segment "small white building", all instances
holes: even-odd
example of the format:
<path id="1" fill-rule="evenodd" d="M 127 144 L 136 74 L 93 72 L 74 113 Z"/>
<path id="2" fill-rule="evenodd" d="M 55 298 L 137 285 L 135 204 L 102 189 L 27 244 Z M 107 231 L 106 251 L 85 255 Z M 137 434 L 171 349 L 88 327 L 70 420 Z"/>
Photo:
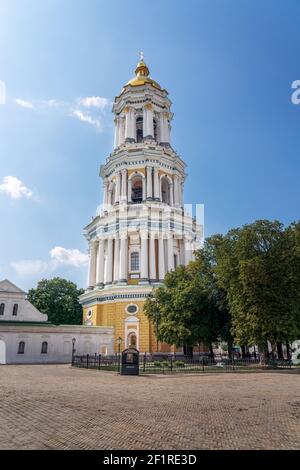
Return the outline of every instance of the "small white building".
<path id="1" fill-rule="evenodd" d="M 74 341 L 75 354 L 81 355 L 88 354 L 113 354 L 114 346 L 113 327 L 98 327 L 75 325 L 54 325 L 48 322 L 48 317 L 37 310 L 26 298 L 26 293 L 9 281 L 4 279 L 0 284 L 0 364 L 35 363 L 66 363 L 71 362 L 73 345 Z"/>

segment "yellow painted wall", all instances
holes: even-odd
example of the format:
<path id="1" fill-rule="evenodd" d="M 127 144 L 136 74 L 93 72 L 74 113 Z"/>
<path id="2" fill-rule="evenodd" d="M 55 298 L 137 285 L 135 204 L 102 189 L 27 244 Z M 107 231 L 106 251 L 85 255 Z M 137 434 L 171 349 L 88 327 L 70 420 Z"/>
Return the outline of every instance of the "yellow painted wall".
<path id="1" fill-rule="evenodd" d="M 157 344 L 154 325 L 150 322 L 143 312 L 143 307 L 144 301 L 132 300 L 133 301 L 126 300 L 128 301 L 106 303 L 89 306 L 85 306 L 83 309 L 83 325 L 87 319 L 87 314 L 91 309 L 92 315 L 89 319 L 92 323 L 93 326 L 107 326 L 114 327 L 115 351 L 118 350 L 117 340 L 120 336 L 123 341 L 120 349 L 125 349 L 125 325 L 130 328 L 134 325 L 124 322 L 130 315 L 125 310 L 126 306 L 132 303 L 138 306 L 138 313 L 131 316 L 139 319 L 139 350 L 142 352 L 156 352 L 157 348 Z M 181 348 L 177 348 L 164 343 L 159 343 L 159 347 L 158 350 L 162 352 L 174 352 L 181 351 Z M 205 351 L 208 350 L 203 346 L 200 350 Z"/>

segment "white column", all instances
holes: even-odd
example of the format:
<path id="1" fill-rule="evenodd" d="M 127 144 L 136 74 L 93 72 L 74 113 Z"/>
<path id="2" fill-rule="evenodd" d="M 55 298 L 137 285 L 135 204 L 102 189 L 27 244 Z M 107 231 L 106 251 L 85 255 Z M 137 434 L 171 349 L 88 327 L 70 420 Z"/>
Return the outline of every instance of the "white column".
<path id="1" fill-rule="evenodd" d="M 147 167 L 147 199 L 152 198 L 152 167 Z"/>
<path id="2" fill-rule="evenodd" d="M 173 184 L 172 182 L 170 185 L 170 205 L 173 206 L 174 204 L 174 191 L 173 193 L 174 189 Z"/>
<path id="3" fill-rule="evenodd" d="M 144 176 L 142 179 L 142 198 L 144 202 L 146 199 L 146 179 Z"/>
<path id="4" fill-rule="evenodd" d="M 128 190 L 127 195 L 128 193 L 127 200 L 128 202 L 132 202 L 132 179 L 128 178 Z"/>
<path id="5" fill-rule="evenodd" d="M 140 270 L 141 274 L 141 281 L 139 282 L 148 282 L 149 275 L 148 274 L 148 236 L 147 232 L 143 233 L 142 231 L 141 236 L 141 266 Z"/>
<path id="6" fill-rule="evenodd" d="M 174 251 L 173 242 L 173 238 L 172 234 L 169 234 L 168 243 L 168 271 L 174 270 Z"/>
<path id="7" fill-rule="evenodd" d="M 127 262 L 128 254 L 128 241 L 127 234 L 122 234 L 121 236 L 121 240 L 120 247 L 121 245 L 120 254 L 120 262 L 119 281 L 122 282 L 127 282 L 128 274 L 128 260 Z"/>
<path id="8" fill-rule="evenodd" d="M 165 266 L 164 247 L 164 241 L 162 237 L 160 237 L 159 240 L 158 254 L 159 268 L 159 280 L 161 281 L 164 279 L 165 275 Z"/>
<path id="9" fill-rule="evenodd" d="M 93 288 L 95 286 L 96 282 L 96 262 L 97 246 L 95 241 L 92 241 L 90 244 L 90 249 L 89 268 L 89 288 Z"/>
<path id="10" fill-rule="evenodd" d="M 121 201 L 126 202 L 127 198 L 127 171 L 128 170 L 124 169 L 122 171 L 122 180 L 121 197 Z"/>
<path id="11" fill-rule="evenodd" d="M 119 141 L 118 145 L 120 146 L 120 145 L 124 144 L 125 140 L 125 120 L 124 116 L 121 116 L 119 119 Z"/>
<path id="12" fill-rule="evenodd" d="M 105 180 L 103 186 L 103 210 L 105 211 L 107 210 L 108 198 L 108 184 L 109 184 L 107 180 Z"/>
<path id="13" fill-rule="evenodd" d="M 115 196 L 116 202 L 120 202 L 121 184 L 121 173 L 119 172 L 117 172 L 116 177 L 116 198 Z"/>
<path id="14" fill-rule="evenodd" d="M 144 137 L 154 137 L 154 133 L 153 116 L 153 107 L 151 103 L 149 103 L 145 105 L 143 112 L 143 133 Z"/>
<path id="15" fill-rule="evenodd" d="M 127 111 L 126 115 L 125 130 L 125 140 L 131 142 L 136 140 L 136 130 L 135 117 L 135 113 L 133 108 L 129 108 Z"/>
<path id="16" fill-rule="evenodd" d="M 136 120 L 135 111 L 132 107 L 131 114 L 131 137 L 135 142 L 136 140 Z"/>
<path id="17" fill-rule="evenodd" d="M 164 114 L 162 113 L 160 113 L 160 142 L 165 142 L 165 129 L 164 118 Z"/>
<path id="18" fill-rule="evenodd" d="M 114 141 L 114 149 L 116 149 L 118 147 L 119 143 L 119 121 L 117 117 L 114 121 L 115 126 Z"/>
<path id="19" fill-rule="evenodd" d="M 177 175 L 174 175 L 173 182 L 174 180 L 174 202 L 175 206 L 178 206 L 179 204 L 179 180 Z"/>
<path id="20" fill-rule="evenodd" d="M 104 240 L 100 239 L 99 238 L 98 250 L 97 259 L 96 278 L 96 282 L 98 286 L 103 286 L 104 280 Z"/>
<path id="21" fill-rule="evenodd" d="M 144 107 L 143 110 L 143 137 L 146 137 L 148 134 L 148 118 L 147 120 L 148 115 L 148 111 L 147 107 Z"/>
<path id="22" fill-rule="evenodd" d="M 118 235 L 116 235 L 114 243 L 114 282 L 118 282 L 119 278 L 119 239 Z"/>
<path id="23" fill-rule="evenodd" d="M 110 237 L 108 240 L 107 238 L 107 257 L 105 277 L 105 284 L 111 284 L 112 282 L 112 269 L 113 253 L 112 249 L 113 245 L 113 241 Z"/>
<path id="24" fill-rule="evenodd" d="M 156 265 L 155 246 L 155 238 L 154 236 L 150 236 L 149 241 L 149 265 L 150 263 L 149 269 L 149 273 L 150 281 L 155 281 L 157 276 L 156 275 Z"/>
<path id="25" fill-rule="evenodd" d="M 158 169 L 156 166 L 154 169 L 154 199 L 158 199 L 157 200 L 160 198 L 159 189 L 159 180 Z"/>
<path id="26" fill-rule="evenodd" d="M 164 113 L 164 138 L 165 138 L 164 142 L 169 143 L 170 139 L 169 132 L 169 126 L 168 119 L 169 115 L 168 113 Z"/>

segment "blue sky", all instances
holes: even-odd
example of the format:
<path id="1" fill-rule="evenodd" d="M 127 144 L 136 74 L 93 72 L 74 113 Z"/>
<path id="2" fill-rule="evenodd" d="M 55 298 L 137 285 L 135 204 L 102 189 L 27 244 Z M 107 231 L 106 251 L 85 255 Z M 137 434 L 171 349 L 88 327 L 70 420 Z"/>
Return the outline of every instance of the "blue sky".
<path id="1" fill-rule="evenodd" d="M 171 0 L 131 3 L 113 0 L 0 0 L 0 80 L 6 83 L 6 103 L 0 107 L 0 279 L 7 277 L 24 289 L 32 288 L 41 277 L 64 276 L 85 287 L 87 274 L 86 259 L 87 245 L 83 235 L 83 227 L 89 222 L 102 198 L 102 184 L 98 176 L 99 166 L 113 148 L 113 119 L 110 103 L 133 74 L 139 51 L 143 49 L 152 77 L 169 91 L 174 113 L 172 136 L 173 146 L 187 163 L 188 178 L 185 189 L 185 203 L 205 203 L 205 234 L 224 233 L 230 228 L 261 218 L 278 219 L 286 223 L 299 219 L 299 147 L 300 107 L 291 103 L 291 83 L 300 78 L 299 1 L 251 0 Z M 100 97 L 92 105 L 86 97 Z"/>

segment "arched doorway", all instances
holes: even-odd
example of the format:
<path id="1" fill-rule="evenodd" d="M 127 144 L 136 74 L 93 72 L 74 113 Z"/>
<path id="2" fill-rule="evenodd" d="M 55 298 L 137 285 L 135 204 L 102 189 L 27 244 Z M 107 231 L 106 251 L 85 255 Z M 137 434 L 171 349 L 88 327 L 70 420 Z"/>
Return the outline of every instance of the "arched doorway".
<path id="1" fill-rule="evenodd" d="M 6 345 L 4 341 L 2 340 L 0 340 L 0 364 L 6 364 Z"/>
<path id="2" fill-rule="evenodd" d="M 130 347 L 137 348 L 137 338 L 136 333 L 132 332 L 131 331 L 128 335 L 128 340 L 127 342 L 129 349 Z"/>

